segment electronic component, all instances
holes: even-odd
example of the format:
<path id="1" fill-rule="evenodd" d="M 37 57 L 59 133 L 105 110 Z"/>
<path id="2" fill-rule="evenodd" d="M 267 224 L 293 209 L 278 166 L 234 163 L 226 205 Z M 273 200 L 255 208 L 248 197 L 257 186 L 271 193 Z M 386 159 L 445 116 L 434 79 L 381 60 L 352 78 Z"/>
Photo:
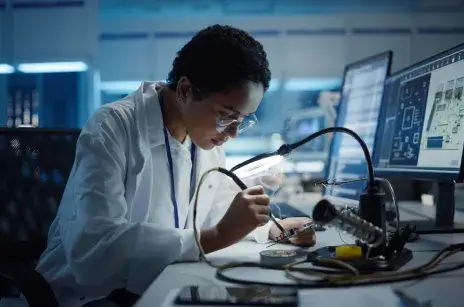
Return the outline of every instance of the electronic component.
<path id="1" fill-rule="evenodd" d="M 376 247 L 385 242 L 385 237 L 382 229 L 362 219 L 358 216 L 353 214 L 349 211 L 343 210 L 338 210 L 327 200 L 323 199 L 314 207 L 312 216 L 315 222 L 318 223 L 330 225 L 340 229 L 352 235 L 370 247 Z"/>
<path id="2" fill-rule="evenodd" d="M 286 232 L 286 233 L 282 232 L 275 242 L 268 246 L 266 247 L 270 247 L 276 244 L 281 243 L 281 244 L 288 243 L 289 240 L 294 237 L 305 234 L 305 233 L 314 232 L 315 230 L 320 229 L 321 226 L 313 222 L 309 222 L 302 227 L 298 229 L 292 229 Z"/>
<path id="3" fill-rule="evenodd" d="M 296 261 L 296 256 L 297 256 L 295 251 L 287 250 L 265 250 L 260 252 L 260 263 L 264 265 L 284 265 L 292 263 Z"/>
<path id="4" fill-rule="evenodd" d="M 297 289 L 278 287 L 248 287 L 209 285 L 197 285 L 195 286 L 188 286 L 181 288 L 175 300 L 175 305 L 200 306 L 277 306 L 298 306 L 299 301 Z"/>
<path id="5" fill-rule="evenodd" d="M 340 245 L 342 246 L 337 246 L 335 249 L 335 256 L 337 259 L 344 260 L 359 258 L 362 258 L 363 256 L 362 248 L 360 246 L 354 245 Z"/>

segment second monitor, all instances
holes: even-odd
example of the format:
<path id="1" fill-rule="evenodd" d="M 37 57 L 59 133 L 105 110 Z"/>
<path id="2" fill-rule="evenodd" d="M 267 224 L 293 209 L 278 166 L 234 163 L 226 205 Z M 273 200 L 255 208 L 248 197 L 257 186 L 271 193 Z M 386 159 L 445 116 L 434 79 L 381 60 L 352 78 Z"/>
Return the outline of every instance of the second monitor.
<path id="1" fill-rule="evenodd" d="M 463 97 L 464 75 L 464 44 L 463 44 L 393 74 L 386 82 L 374 151 L 374 167 L 377 175 L 400 176 L 404 178 L 431 180 L 435 182 L 436 190 L 435 196 L 436 210 L 435 222 L 413 222 L 421 233 L 455 232 L 457 227 L 453 225 L 454 215 L 454 183 L 463 180 L 464 105 Z"/>
<path id="2" fill-rule="evenodd" d="M 392 55 L 392 51 L 388 51 L 348 65 L 345 69 L 341 100 L 335 126 L 342 126 L 350 129 L 357 133 L 366 143 L 370 152 L 374 144 L 375 135 L 377 127 L 380 105 L 384 88 L 384 81 L 389 73 Z M 340 133 L 333 134 L 326 174 L 326 179 L 340 181 L 360 180 L 367 177 L 367 166 L 360 146 L 351 136 Z M 366 186 L 366 182 L 362 181 L 338 186 L 334 186 L 324 189 L 324 196 L 329 197 L 337 205 L 357 205 L 361 194 Z"/>

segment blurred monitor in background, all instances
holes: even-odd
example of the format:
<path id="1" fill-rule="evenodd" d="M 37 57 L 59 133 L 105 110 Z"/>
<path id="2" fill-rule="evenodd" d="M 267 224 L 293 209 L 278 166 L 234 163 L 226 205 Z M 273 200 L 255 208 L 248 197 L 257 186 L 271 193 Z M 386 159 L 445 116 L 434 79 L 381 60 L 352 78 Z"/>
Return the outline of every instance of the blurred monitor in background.
<path id="1" fill-rule="evenodd" d="M 301 175 L 311 181 L 313 180 L 317 181 L 321 179 L 324 173 L 330 144 L 330 135 L 324 135 L 300 147 L 292 152 L 288 159 L 294 165 L 293 172 Z M 324 109 L 318 106 L 313 107 L 301 110 L 286 119 L 285 128 L 282 134 L 284 142 L 287 144 L 297 142 L 314 133 L 331 125 L 330 117 Z"/>

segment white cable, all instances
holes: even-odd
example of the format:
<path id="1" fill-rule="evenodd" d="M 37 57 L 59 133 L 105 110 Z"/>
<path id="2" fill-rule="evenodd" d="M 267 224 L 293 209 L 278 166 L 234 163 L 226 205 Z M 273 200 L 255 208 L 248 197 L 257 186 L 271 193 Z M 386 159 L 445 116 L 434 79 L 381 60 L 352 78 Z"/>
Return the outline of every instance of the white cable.
<path id="1" fill-rule="evenodd" d="M 396 212 L 397 228 L 401 227 L 400 226 L 400 219 L 399 206 L 397 202 L 395 193 L 393 188 L 390 182 L 385 178 L 376 177 L 375 180 L 377 180 L 383 182 L 388 188 L 391 195 L 393 204 L 395 207 Z"/>

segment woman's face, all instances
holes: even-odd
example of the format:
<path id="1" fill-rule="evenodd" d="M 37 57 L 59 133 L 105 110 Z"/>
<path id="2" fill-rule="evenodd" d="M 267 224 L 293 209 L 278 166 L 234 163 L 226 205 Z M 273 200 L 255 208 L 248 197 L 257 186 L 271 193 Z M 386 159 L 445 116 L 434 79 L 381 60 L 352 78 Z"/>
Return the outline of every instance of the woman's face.
<path id="1" fill-rule="evenodd" d="M 184 123 L 187 129 L 189 135 L 193 142 L 202 149 L 207 150 L 223 144 L 231 137 L 237 137 L 237 124 L 231 124 L 225 129 L 218 129 L 218 119 L 239 119 L 256 111 L 264 95 L 264 87 L 260 84 L 248 83 L 238 89 L 225 93 L 214 93 L 203 97 L 200 92 L 191 84 L 187 78 L 182 78 L 178 84 L 176 93 L 181 102 L 181 111 Z"/>

